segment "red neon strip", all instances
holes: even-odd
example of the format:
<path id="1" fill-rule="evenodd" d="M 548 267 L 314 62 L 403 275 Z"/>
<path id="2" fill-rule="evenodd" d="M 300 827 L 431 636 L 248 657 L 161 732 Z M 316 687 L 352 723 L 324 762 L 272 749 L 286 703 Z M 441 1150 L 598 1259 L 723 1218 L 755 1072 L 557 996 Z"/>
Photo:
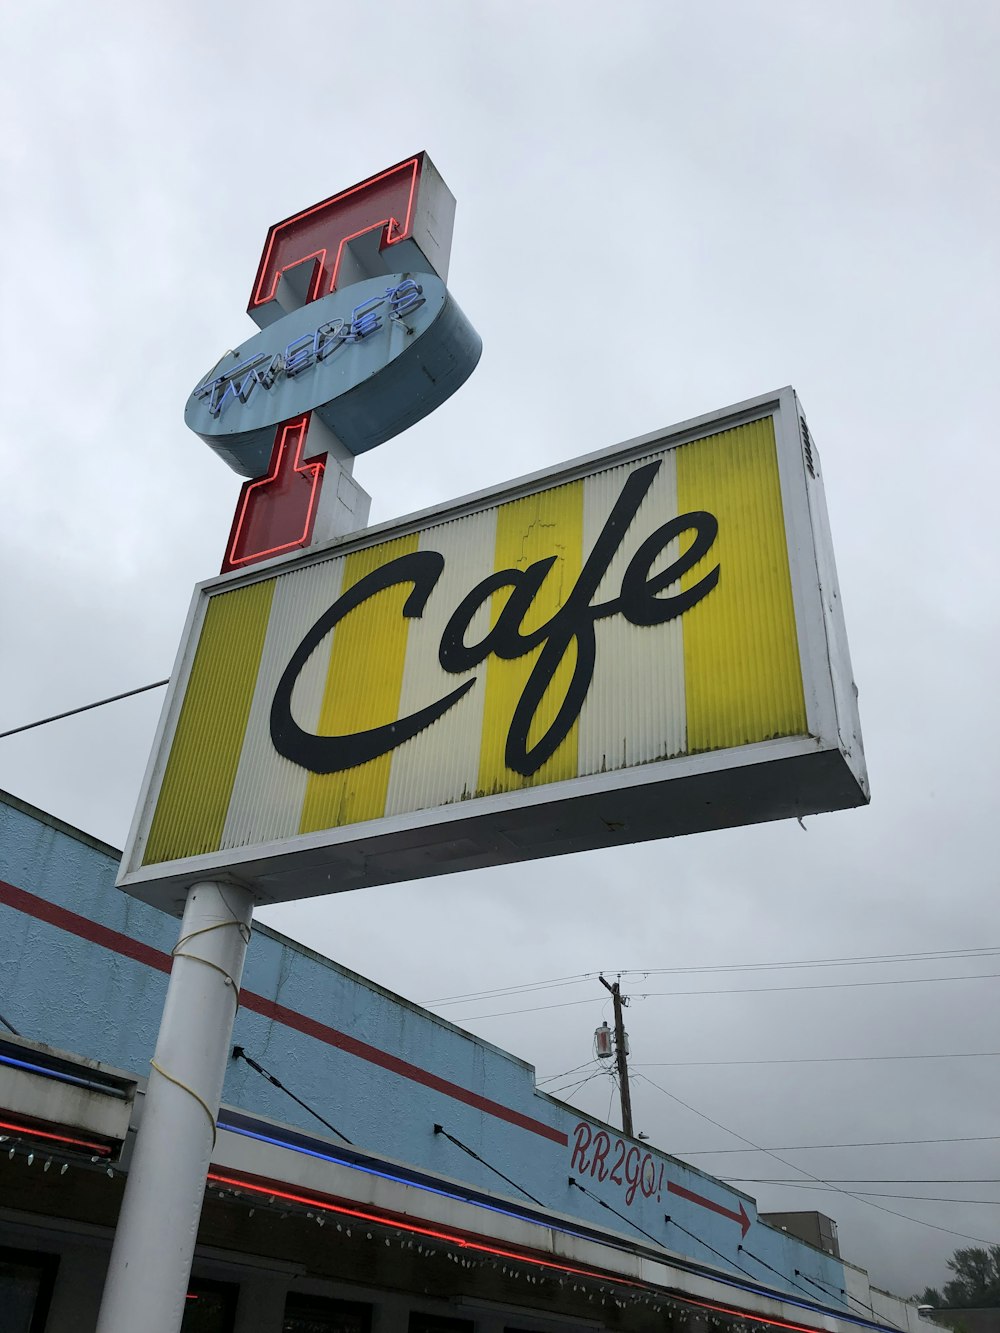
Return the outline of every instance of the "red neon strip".
<path id="1" fill-rule="evenodd" d="M 109 1146 L 67 1136 L 39 1130 L 29 1126 L 14 1123 L 0 1122 L 0 1130 L 7 1130 L 22 1134 L 28 1137 L 54 1141 L 76 1147 L 84 1148 L 96 1153 L 104 1155 L 110 1154 L 111 1150 Z"/>
<path id="2" fill-rule="evenodd" d="M 568 1143 L 568 1135 L 536 1119 L 484 1097 L 419 1067 L 253 992 L 242 990 L 241 1006 L 314 1039 L 480 1111 L 565 1147 Z M 169 974 L 172 960 L 169 955 L 0 880 L 0 903 L 160 971 Z"/>
<path id="3" fill-rule="evenodd" d="M 581 1269 L 547 1260 L 521 1252 L 505 1250 L 479 1243 L 453 1233 L 443 1232 L 404 1221 L 389 1215 L 375 1214 L 332 1204 L 314 1197 L 300 1195 L 250 1183 L 245 1180 L 208 1172 L 208 1181 L 250 1191 L 262 1195 L 305 1205 L 361 1221 L 390 1226 L 398 1230 L 448 1243 L 464 1249 L 528 1263 L 575 1275 L 613 1282 L 619 1285 L 634 1287 L 641 1285 L 595 1270 Z"/>
<path id="4" fill-rule="evenodd" d="M 320 1199 L 251 1183 L 245 1179 L 233 1177 L 210 1171 L 207 1177 L 209 1182 L 225 1185 L 271 1198 L 281 1199 L 365 1222 L 388 1226 L 398 1230 L 451 1244 L 461 1248 L 538 1266 L 631 1288 L 651 1291 L 665 1299 L 728 1315 L 738 1319 L 789 1330 L 795 1333 L 823 1333 L 815 1327 L 754 1314 L 740 1309 L 698 1300 L 685 1294 L 663 1291 L 648 1284 L 631 1281 L 604 1271 L 579 1268 L 543 1259 L 528 1253 L 501 1249 L 470 1240 L 463 1236 L 409 1223 L 391 1215 L 370 1213 L 330 1203 Z"/>
<path id="5" fill-rule="evenodd" d="M 795 1333 L 820 1333 L 815 1327 L 783 1321 L 778 1319 L 760 1315 L 755 1315 L 746 1311 L 697 1300 L 687 1296 L 679 1298 L 684 1303 L 733 1316 L 739 1319 L 795 1331 Z"/>
<path id="6" fill-rule="evenodd" d="M 269 292 L 264 296 L 261 290 L 266 277 L 274 245 L 282 232 L 318 212 L 333 207 L 361 191 L 368 189 L 399 172 L 411 169 L 412 174 L 404 224 L 396 235 L 392 235 L 393 224 L 399 225 L 395 218 L 390 217 L 376 221 L 364 230 L 370 231 L 381 225 L 390 228 L 386 244 L 398 243 L 409 235 L 420 164 L 418 157 L 413 157 L 272 226 L 260 264 L 251 307 L 255 307 L 274 299 L 281 273 L 275 273 Z M 327 290 L 334 291 L 339 270 L 344 241 L 341 241 Z M 312 259 L 320 259 L 320 270 L 326 259 L 326 249 L 302 257 L 296 264 Z M 322 275 L 319 271 L 310 294 L 310 302 L 318 296 Z"/>
<path id="7" fill-rule="evenodd" d="M 263 561 L 284 551 L 297 548 L 305 544 L 310 536 L 326 463 L 318 458 L 303 466 L 301 461 L 306 442 L 310 412 L 284 425 L 277 448 L 273 450 L 271 467 L 267 475 L 244 484 L 225 559 L 222 568 L 223 573 L 247 564 Z M 265 492 L 284 486 L 296 475 L 310 477 L 311 484 L 307 507 L 301 529 L 296 536 L 263 550 L 239 554 L 249 513 L 256 501 L 269 502 Z M 293 433 L 297 433 L 294 456 L 289 469 L 285 462 L 285 454 L 289 439 Z M 295 498 L 282 491 L 280 498 L 286 513 L 290 511 L 294 520 L 294 508 L 286 502 Z"/>

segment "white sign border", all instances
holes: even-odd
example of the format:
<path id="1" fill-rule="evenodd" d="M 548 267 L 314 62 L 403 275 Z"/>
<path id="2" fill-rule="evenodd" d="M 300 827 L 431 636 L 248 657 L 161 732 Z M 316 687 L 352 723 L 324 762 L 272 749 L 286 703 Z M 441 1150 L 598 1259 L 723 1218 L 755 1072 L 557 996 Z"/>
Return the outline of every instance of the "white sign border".
<path id="1" fill-rule="evenodd" d="M 868 782 L 818 457 L 810 438 L 810 467 L 806 460 L 804 416 L 793 388 L 787 387 L 516 479 L 301 551 L 203 581 L 195 588 L 122 861 L 117 887 L 176 914 L 181 910 L 188 886 L 202 879 L 248 881 L 262 903 L 285 901 L 362 885 L 305 886 L 300 894 L 270 896 L 256 881 L 285 859 L 300 864 L 311 885 L 319 873 L 323 852 L 356 847 L 362 861 L 369 859 L 360 844 L 397 847 L 408 831 L 418 835 L 417 847 L 428 843 L 419 833 L 440 826 L 443 842 L 460 832 L 459 827 L 540 805 L 556 808 L 584 797 L 612 793 L 831 751 L 840 755 L 859 792 L 857 805 L 868 801 Z M 670 449 L 770 416 L 773 420 L 807 721 L 808 736 L 761 742 L 532 787 L 284 839 L 148 866 L 140 864 L 170 750 L 165 741 L 175 733 L 210 595 L 259 582 L 292 562 L 298 567 L 336 557 L 591 475 L 606 466 L 633 461 L 658 449 Z M 443 862 L 435 869 L 364 879 L 371 885 L 467 868 L 465 864 Z M 530 853 L 520 857 L 503 855 L 481 862 L 489 865 L 530 858 Z"/>

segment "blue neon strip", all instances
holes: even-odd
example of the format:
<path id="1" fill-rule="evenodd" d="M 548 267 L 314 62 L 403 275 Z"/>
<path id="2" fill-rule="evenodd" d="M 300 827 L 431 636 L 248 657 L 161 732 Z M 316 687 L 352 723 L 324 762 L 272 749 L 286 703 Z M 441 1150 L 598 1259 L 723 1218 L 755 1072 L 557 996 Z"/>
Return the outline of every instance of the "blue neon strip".
<path id="1" fill-rule="evenodd" d="M 583 1239 L 594 1239 L 586 1233 L 553 1226 L 547 1221 L 542 1222 L 527 1213 L 503 1208 L 469 1196 L 422 1183 L 412 1178 L 398 1175 L 366 1166 L 345 1158 L 338 1157 L 227 1123 L 221 1119 L 217 1122 L 219 1128 L 338 1165 L 342 1165 L 357 1171 L 464 1203 L 470 1203 L 477 1207 L 518 1220 L 528 1220 L 572 1236 Z"/>
<path id="2" fill-rule="evenodd" d="M 220 1119 L 217 1126 L 221 1129 L 364 1173 L 415 1188 L 518 1220 L 527 1220 L 555 1232 L 587 1240 L 599 1239 L 591 1233 L 576 1230 L 534 1217 L 531 1213 L 502 1208 L 469 1196 L 427 1185 L 413 1179 L 359 1164 L 348 1159 L 325 1153 L 231 1124 Z M 805 1310 L 813 1314 L 830 1315 L 850 1324 L 892 1333 L 887 1326 L 858 1317 L 849 1310 L 805 1303 L 773 1288 L 750 1286 L 713 1271 L 708 1276 L 724 1285 L 759 1296 L 777 1298 L 784 1304 Z M 672 1256 L 669 1262 L 680 1268 L 705 1274 L 697 1265 L 687 1265 Z M 684 1294 L 676 1293 L 676 1299 L 684 1301 Z"/>
<path id="3" fill-rule="evenodd" d="M 13 1058 L 0 1053 L 0 1064 L 21 1068 L 40 1075 L 88 1089 L 99 1091 L 122 1100 L 127 1100 L 127 1094 L 122 1088 L 82 1077 L 48 1067 Z"/>

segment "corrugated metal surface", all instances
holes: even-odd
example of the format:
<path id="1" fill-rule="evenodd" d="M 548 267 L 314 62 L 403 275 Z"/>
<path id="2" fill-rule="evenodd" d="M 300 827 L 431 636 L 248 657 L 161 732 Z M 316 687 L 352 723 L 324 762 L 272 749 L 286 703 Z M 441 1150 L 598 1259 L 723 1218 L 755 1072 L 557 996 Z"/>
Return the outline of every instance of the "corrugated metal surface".
<path id="1" fill-rule="evenodd" d="M 596 667 L 580 720 L 579 774 L 593 774 L 669 757 L 683 751 L 686 740 L 682 617 L 652 629 L 633 625 L 619 614 L 600 620 L 596 625 Z M 673 451 L 659 457 L 662 463 L 598 589 L 594 605 L 618 598 L 625 570 L 643 541 L 662 523 L 677 514 L 676 475 Z M 585 485 L 584 546 L 590 551 L 631 474 L 651 461 L 645 458 L 589 477 Z M 666 569 L 679 553 L 679 541 L 673 540 L 651 567 L 651 575 Z"/>
<path id="2" fill-rule="evenodd" d="M 721 567 L 718 587 L 683 616 L 688 751 L 695 752 L 738 746 L 775 737 L 805 734 L 806 718 L 772 418 L 767 418 L 677 449 L 677 498 L 681 510 L 708 509 L 718 518 L 719 532 L 712 551 L 681 580 L 685 588 L 694 586 L 716 563 Z"/>
<path id="3" fill-rule="evenodd" d="M 472 588 L 493 569 L 496 537 L 496 507 L 462 519 L 432 527 L 420 535 L 420 549 L 440 552 L 446 564 L 421 618 L 411 620 L 399 715 L 405 717 L 445 696 L 473 676 L 478 683 L 440 719 L 397 750 L 393 756 L 385 814 L 394 814 L 467 799 L 476 792 L 485 694 L 485 663 L 462 673 L 447 672 L 439 665 L 438 654 L 442 634 L 452 614 Z M 491 600 L 487 595 L 473 617 L 464 638 L 469 647 L 482 641 L 490 627 Z"/>
<path id="4" fill-rule="evenodd" d="M 357 611 L 347 616 L 334 631 L 318 730 L 321 735 L 346 735 L 391 723 L 398 718 L 409 623 L 402 613 L 413 588 L 408 584 L 398 584 L 378 592 Z M 299 831 L 304 832 L 362 822 L 384 814 L 392 753 L 342 772 L 309 775 Z M 344 592 L 380 566 L 417 549 L 418 537 L 413 535 L 363 549 L 346 558 L 342 584 Z"/>
<path id="5" fill-rule="evenodd" d="M 500 506 L 498 511 L 494 568 L 524 570 L 537 561 L 556 557 L 519 628 L 523 636 L 543 626 L 564 602 L 581 571 L 583 546 L 583 482 L 574 482 Z M 504 756 L 514 711 L 542 648 L 537 648 L 508 662 L 491 655 L 486 664 L 486 689 L 477 792 L 486 795 L 563 780 L 577 774 L 577 723 L 558 749 L 536 772 L 527 777 L 507 767 Z M 555 671 L 528 732 L 528 746 L 536 744 L 550 727 L 565 697 L 573 667 L 573 657 L 568 653 Z M 493 595 L 491 624 L 495 624 L 511 593 L 503 588 Z"/>
<path id="6" fill-rule="evenodd" d="M 273 582 L 274 595 L 257 685 L 247 724 L 246 735 L 220 846 L 230 848 L 245 846 L 260 840 L 277 840 L 298 834 L 309 772 L 280 755 L 273 747 L 270 736 L 270 713 L 274 693 L 293 650 L 320 616 L 340 594 L 345 561 L 333 560 L 293 572 Z M 319 644 L 301 672 L 292 695 L 292 713 L 301 726 L 314 733 L 318 728 L 327 677 L 331 640 L 330 635 Z"/>
<path id="7" fill-rule="evenodd" d="M 218 849 L 257 677 L 274 588 L 273 579 L 211 598 L 209 603 L 144 856 L 144 865 Z"/>
<path id="8" fill-rule="evenodd" d="M 662 760 L 678 755 L 806 733 L 806 721 L 773 426 L 769 418 L 627 463 L 340 557 L 274 575 L 239 591 L 212 596 L 146 854 L 148 862 L 268 841 Z M 443 630 L 462 600 L 496 570 L 527 571 L 533 563 L 555 557 L 519 627 L 522 636 L 544 626 L 566 602 L 627 484 L 646 468 L 648 488 L 589 604 L 616 604 L 594 624 L 597 663 L 579 715 L 552 756 L 528 777 L 508 767 L 505 757 L 513 716 L 543 646 L 510 660 L 491 655 L 462 674 L 445 671 L 438 656 Z M 473 687 L 438 720 L 388 754 L 342 772 L 314 775 L 276 753 L 269 737 L 270 708 L 278 681 L 297 646 L 322 614 L 361 578 L 389 561 L 416 550 L 439 552 L 445 563 L 419 618 L 402 615 L 410 584 L 384 588 L 352 611 L 319 643 L 301 673 L 291 699 L 294 718 L 307 732 L 344 736 L 409 717 L 474 678 Z M 625 570 L 647 540 L 655 557 L 641 576 L 651 580 L 684 555 L 695 535 L 687 529 L 657 552 L 654 534 L 667 522 L 690 511 L 707 511 L 718 519 L 718 533 L 705 559 L 657 597 L 664 599 L 695 586 L 718 565 L 719 579 L 692 608 L 659 625 L 632 625 L 617 606 Z M 576 643 L 570 643 L 552 677 L 526 737 L 529 748 L 546 732 L 564 702 L 576 662 Z M 467 647 L 483 642 L 513 594 L 507 585 L 485 594 L 464 635 Z"/>

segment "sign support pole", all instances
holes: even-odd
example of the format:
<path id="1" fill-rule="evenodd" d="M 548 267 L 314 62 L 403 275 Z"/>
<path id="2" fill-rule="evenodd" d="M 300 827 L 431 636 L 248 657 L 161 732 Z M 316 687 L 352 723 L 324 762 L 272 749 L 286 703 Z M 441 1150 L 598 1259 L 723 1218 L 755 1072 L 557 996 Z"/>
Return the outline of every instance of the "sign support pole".
<path id="1" fill-rule="evenodd" d="M 251 930 L 253 899 L 248 889 L 232 883 L 200 882 L 189 888 L 173 964 L 161 1024 L 107 1275 L 96 1333 L 135 1333 L 135 1329 L 155 1329 L 157 1333 L 176 1333 L 180 1330 L 208 1171 L 215 1142 L 217 1117 L 239 995 L 239 986 Z"/>

